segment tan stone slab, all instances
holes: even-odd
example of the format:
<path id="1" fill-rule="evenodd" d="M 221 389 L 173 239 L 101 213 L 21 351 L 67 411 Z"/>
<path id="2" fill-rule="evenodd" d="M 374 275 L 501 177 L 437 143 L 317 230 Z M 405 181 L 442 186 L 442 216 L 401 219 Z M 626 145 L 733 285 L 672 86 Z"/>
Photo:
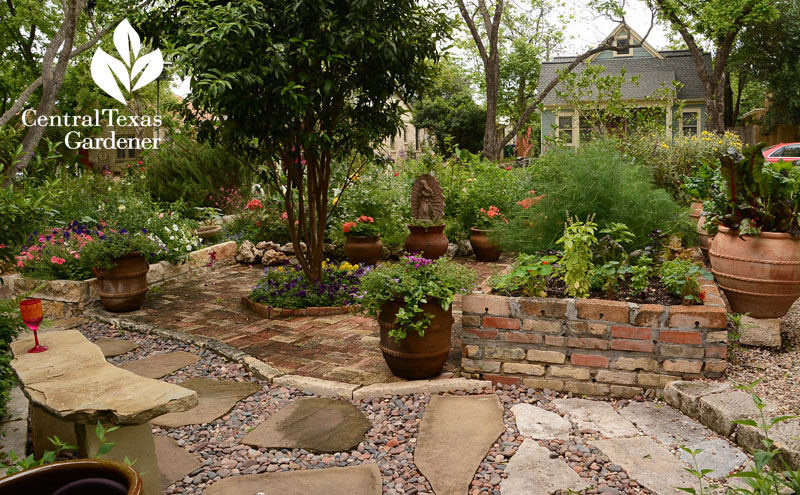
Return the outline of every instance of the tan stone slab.
<path id="1" fill-rule="evenodd" d="M 155 436 L 155 451 L 157 464 L 160 476 L 161 486 L 161 490 L 166 490 L 170 485 L 186 476 L 190 473 L 201 467 L 202 463 L 194 456 L 182 448 L 171 438 L 164 436 Z"/>
<path id="2" fill-rule="evenodd" d="M 414 463 L 430 482 L 436 495 L 462 495 L 466 493 L 478 467 L 492 445 L 505 430 L 503 419 L 503 407 L 496 395 L 477 395 L 473 396 L 432 396 L 420 424 L 414 456 Z"/>
<path id="3" fill-rule="evenodd" d="M 602 435 L 608 437 L 625 437 L 638 435 L 638 431 L 634 425 L 615 411 L 609 403 L 600 401 L 575 398 L 557 399 L 552 402 L 560 412 L 569 414 L 571 421 L 575 422 L 580 429 L 590 429 L 598 431 Z"/>
<path id="4" fill-rule="evenodd" d="M 204 495 L 253 495 L 257 493 L 287 495 L 307 495 L 314 494 L 337 495 L 380 495 L 382 491 L 381 472 L 375 463 L 369 463 L 356 466 L 316 469 L 238 476 L 221 479 L 204 490 Z"/>
<path id="5" fill-rule="evenodd" d="M 696 488 L 697 480 L 683 469 L 689 467 L 649 437 L 636 437 L 634 438 L 617 438 L 593 441 L 593 445 L 600 449 L 613 463 L 622 467 L 632 479 L 649 489 L 657 495 L 679 495 L 683 493 L 678 487 Z"/>
<path id="6" fill-rule="evenodd" d="M 327 398 L 305 398 L 294 401 L 271 416 L 243 438 L 241 443 L 263 448 L 299 448 L 314 452 L 339 452 L 351 450 L 363 439 L 371 424 L 364 414 L 347 401 Z"/>
<path id="7" fill-rule="evenodd" d="M 500 484 L 502 495 L 549 495 L 558 489 L 563 493 L 577 493 L 589 487 L 589 483 L 578 475 L 569 465 L 559 458 L 551 458 L 549 449 L 540 446 L 535 440 L 525 439 L 516 453 L 511 459 L 505 471 L 509 476 Z"/>
<path id="8" fill-rule="evenodd" d="M 151 421 L 154 425 L 173 428 L 183 426 L 197 424 L 207 424 L 228 413 L 235 405 L 239 401 L 251 395 L 261 389 L 261 384 L 249 382 L 234 382 L 200 378 L 180 382 L 180 386 L 197 392 L 199 401 L 196 407 L 186 411 L 166 414 Z"/>
<path id="9" fill-rule="evenodd" d="M 144 358 L 121 365 L 120 368 L 127 370 L 143 377 L 156 379 L 161 378 L 182 368 L 191 365 L 200 359 L 199 356 L 183 351 L 176 351 L 163 354 Z"/>
<path id="10" fill-rule="evenodd" d="M 140 424 L 165 413 L 189 409 L 197 405 L 198 401 L 196 392 L 168 383 L 146 379 L 110 364 L 106 361 L 99 347 L 90 342 L 77 329 L 48 333 L 46 345 L 51 349 L 42 353 L 28 355 L 27 351 L 33 344 L 33 336 L 13 342 L 11 346 L 15 357 L 11 364 L 23 384 L 25 394 L 31 401 L 62 420 L 83 423 L 95 423 L 99 420 L 116 424 Z"/>
<path id="11" fill-rule="evenodd" d="M 126 339 L 119 339 L 103 338 L 95 341 L 95 343 L 101 350 L 106 358 L 118 356 L 126 353 L 138 348 L 138 344 Z"/>

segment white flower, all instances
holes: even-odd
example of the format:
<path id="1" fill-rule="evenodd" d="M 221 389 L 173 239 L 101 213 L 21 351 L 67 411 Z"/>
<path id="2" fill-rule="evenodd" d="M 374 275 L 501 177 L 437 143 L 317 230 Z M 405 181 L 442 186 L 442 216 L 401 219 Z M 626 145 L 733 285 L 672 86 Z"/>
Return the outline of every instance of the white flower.
<path id="1" fill-rule="evenodd" d="M 126 207 L 124 206 L 126 205 L 123 204 L 119 205 L 118 209 L 120 212 L 124 211 Z"/>
<path id="2" fill-rule="evenodd" d="M 173 231 L 177 232 L 179 229 L 179 227 L 175 224 L 173 224 Z"/>
<path id="3" fill-rule="evenodd" d="M 173 235 L 168 239 L 173 240 L 175 240 L 175 236 Z"/>
<path id="4" fill-rule="evenodd" d="M 170 233 L 170 232 L 169 228 L 165 226 L 165 228 L 164 226 L 166 232 L 169 233 Z"/>
<path id="5" fill-rule="evenodd" d="M 186 247 L 187 251 L 192 251 L 192 246 L 189 244 L 187 244 Z"/>

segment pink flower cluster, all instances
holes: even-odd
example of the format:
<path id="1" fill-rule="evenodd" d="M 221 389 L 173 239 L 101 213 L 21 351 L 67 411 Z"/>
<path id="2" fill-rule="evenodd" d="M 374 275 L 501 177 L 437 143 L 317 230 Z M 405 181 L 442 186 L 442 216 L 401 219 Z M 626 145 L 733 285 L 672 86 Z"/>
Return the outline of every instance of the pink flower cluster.
<path id="1" fill-rule="evenodd" d="M 494 206 L 490 206 L 488 211 L 481 207 L 481 213 L 485 214 L 491 219 L 495 219 L 502 220 L 506 223 L 508 223 L 508 219 L 501 213 L 498 207 Z"/>
<path id="2" fill-rule="evenodd" d="M 252 198 L 247 204 L 246 208 L 250 210 L 259 210 L 263 208 L 263 206 L 260 200 L 256 198 Z"/>
<path id="3" fill-rule="evenodd" d="M 25 268 L 27 263 L 34 263 L 42 261 L 42 255 L 46 252 L 52 253 L 53 249 L 64 256 L 70 256 L 75 259 L 80 259 L 80 250 L 88 243 L 93 241 L 94 239 L 83 226 L 71 225 L 66 228 L 56 228 L 46 235 L 44 233 L 29 237 L 29 241 L 35 241 L 30 246 L 22 250 L 16 258 L 16 265 L 21 268 Z M 61 265 L 67 261 L 63 256 L 51 255 L 49 263 Z"/>

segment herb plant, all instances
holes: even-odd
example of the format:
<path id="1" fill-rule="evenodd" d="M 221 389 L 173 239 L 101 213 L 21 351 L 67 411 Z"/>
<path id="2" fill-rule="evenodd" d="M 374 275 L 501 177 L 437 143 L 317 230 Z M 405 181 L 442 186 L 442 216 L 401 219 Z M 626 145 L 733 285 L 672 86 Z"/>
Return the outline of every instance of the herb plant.
<path id="1" fill-rule="evenodd" d="M 660 277 L 662 282 L 668 290 L 681 297 L 686 304 L 697 303 L 701 303 L 705 295 L 701 291 L 698 279 L 702 277 L 710 279 L 713 277 L 698 264 L 689 260 L 679 258 L 663 262 L 660 271 Z"/>
<path id="2" fill-rule="evenodd" d="M 597 242 L 595 235 L 597 224 L 593 222 L 593 217 L 589 217 L 584 223 L 576 218 L 568 217 L 563 236 L 555 242 L 563 246 L 563 253 L 559 261 L 561 274 L 566 285 L 566 293 L 572 297 L 581 298 L 588 297 L 591 284 L 589 275 L 594 267 L 592 260 L 594 255 L 592 250 Z"/>
<path id="3" fill-rule="evenodd" d="M 432 316 L 424 313 L 421 305 L 436 300 L 446 311 L 450 306 L 456 294 L 463 294 L 472 290 L 475 280 L 475 274 L 472 269 L 444 258 L 435 261 L 413 255 L 402 257 L 398 263 L 383 264 L 366 274 L 362 281 L 362 288 L 364 296 L 363 303 L 370 316 L 377 316 L 384 304 L 393 301 L 403 301 L 404 305 L 396 315 L 397 326 L 388 333 L 397 341 L 404 339 L 409 331 L 416 331 L 422 338 Z"/>
<path id="4" fill-rule="evenodd" d="M 490 284 L 496 293 L 507 295 L 519 292 L 526 296 L 541 297 L 547 297 L 547 280 L 553 274 L 558 257 L 554 256 L 542 256 L 521 254 L 516 260 L 510 273 L 502 275 L 496 275 L 490 280 Z"/>

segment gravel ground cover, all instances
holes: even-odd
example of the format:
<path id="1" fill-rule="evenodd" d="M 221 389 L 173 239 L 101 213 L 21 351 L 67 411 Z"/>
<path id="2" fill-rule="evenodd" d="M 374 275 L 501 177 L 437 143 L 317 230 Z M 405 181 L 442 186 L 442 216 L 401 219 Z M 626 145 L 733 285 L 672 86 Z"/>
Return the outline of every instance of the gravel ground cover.
<path id="1" fill-rule="evenodd" d="M 765 379 L 756 388 L 757 393 L 764 399 L 778 407 L 782 414 L 800 415 L 800 303 L 795 303 L 788 313 L 781 320 L 782 349 L 777 350 L 731 346 L 729 350 L 730 355 L 727 375 L 730 382 L 737 384 L 749 383 L 761 378 Z"/>
<path id="2" fill-rule="evenodd" d="M 254 449 L 240 443 L 240 439 L 272 414 L 295 399 L 310 395 L 293 388 L 264 385 L 262 390 L 238 403 L 231 413 L 207 425 L 169 429 L 154 427 L 154 434 L 168 436 L 204 463 L 201 468 L 170 486 L 164 494 L 202 494 L 204 488 L 218 479 L 234 475 L 355 465 L 367 462 L 376 462 L 382 473 L 384 494 L 432 494 L 431 486 L 413 464 L 413 454 L 419 425 L 430 395 L 388 396 L 354 403 L 374 425 L 355 451 L 332 454 L 314 454 L 301 449 L 287 450 Z M 100 338 L 126 338 L 140 345 L 135 351 L 110 359 L 115 364 L 176 350 L 196 353 L 202 357 L 199 361 L 163 379 L 176 384 L 195 376 L 238 381 L 257 381 L 241 365 L 228 362 L 209 351 L 192 345 L 161 339 L 155 336 L 117 330 L 102 324 L 91 323 L 79 328 L 91 341 Z M 573 436 L 569 441 L 556 440 L 538 442 L 551 451 L 551 458 L 560 458 L 593 485 L 585 494 L 651 494 L 648 490 L 629 478 L 626 472 L 591 445 L 592 439 L 599 438 L 596 431 L 573 427 Z M 490 450 L 471 483 L 470 495 L 500 495 L 500 485 L 506 476 L 505 467 L 522 442 L 510 409 L 516 403 L 530 403 L 557 413 L 551 401 L 566 395 L 524 388 L 504 387 L 482 393 L 497 393 L 505 409 L 504 416 L 506 431 Z M 628 401 L 608 401 L 616 408 L 624 407 Z M 669 447 L 677 453 L 677 445 Z"/>

